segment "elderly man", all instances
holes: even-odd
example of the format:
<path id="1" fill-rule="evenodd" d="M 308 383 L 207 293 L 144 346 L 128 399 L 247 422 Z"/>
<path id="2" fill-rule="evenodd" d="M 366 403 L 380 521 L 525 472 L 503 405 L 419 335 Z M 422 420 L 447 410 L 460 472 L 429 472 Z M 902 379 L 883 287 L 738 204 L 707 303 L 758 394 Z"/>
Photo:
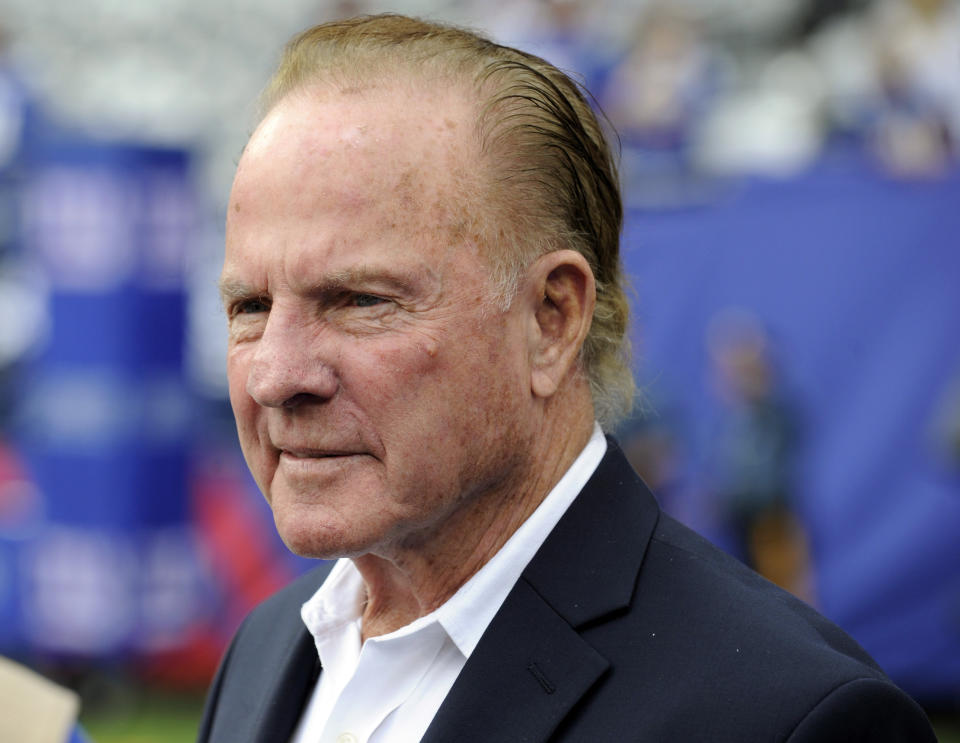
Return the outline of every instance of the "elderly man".
<path id="1" fill-rule="evenodd" d="M 396 16 L 377 16 L 318 26 L 293 40 L 266 95 L 266 113 L 243 153 L 231 195 L 221 289 L 229 325 L 228 377 L 242 450 L 287 545 L 297 554 L 340 561 L 307 575 L 257 608 L 238 631 L 210 692 L 199 740 L 214 743 L 382 743 L 470 741 L 933 741 L 925 716 L 843 632 L 662 514 L 613 441 L 601 434 L 633 396 L 625 346 L 626 309 L 618 256 L 621 208 L 614 165 L 599 124 L 575 85 L 549 63 L 459 30 Z"/>

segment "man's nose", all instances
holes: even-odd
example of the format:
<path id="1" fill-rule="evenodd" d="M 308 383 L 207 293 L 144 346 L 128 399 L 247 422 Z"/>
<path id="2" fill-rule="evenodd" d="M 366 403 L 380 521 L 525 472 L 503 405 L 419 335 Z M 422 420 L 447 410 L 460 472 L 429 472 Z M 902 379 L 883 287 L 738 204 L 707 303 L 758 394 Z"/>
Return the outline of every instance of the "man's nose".
<path id="1" fill-rule="evenodd" d="M 335 394 L 338 387 L 337 373 L 332 365 L 331 342 L 328 331 L 295 315 L 273 309 L 270 314 L 263 332 L 258 340 L 247 378 L 247 393 L 259 404 L 266 407 L 294 407 L 302 404 L 327 400 Z"/>

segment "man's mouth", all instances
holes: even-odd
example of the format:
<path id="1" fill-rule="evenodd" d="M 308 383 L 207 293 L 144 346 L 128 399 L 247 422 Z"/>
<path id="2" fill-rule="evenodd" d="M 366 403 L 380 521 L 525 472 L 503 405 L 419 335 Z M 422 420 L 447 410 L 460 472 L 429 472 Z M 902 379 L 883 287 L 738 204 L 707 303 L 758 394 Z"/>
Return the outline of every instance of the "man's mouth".
<path id="1" fill-rule="evenodd" d="M 311 460 L 340 458 L 360 455 L 364 453 L 353 450 L 325 449 L 283 447 L 279 449 L 280 456 L 295 460 Z"/>

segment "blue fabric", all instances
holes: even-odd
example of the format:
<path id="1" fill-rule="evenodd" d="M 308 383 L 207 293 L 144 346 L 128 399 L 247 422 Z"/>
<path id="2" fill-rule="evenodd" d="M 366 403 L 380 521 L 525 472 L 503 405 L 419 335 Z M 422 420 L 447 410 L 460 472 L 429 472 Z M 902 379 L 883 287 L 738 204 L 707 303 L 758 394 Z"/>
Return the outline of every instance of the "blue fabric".
<path id="1" fill-rule="evenodd" d="M 841 150 L 798 178 L 780 181 L 755 179 L 732 185 L 711 205 L 658 213 L 635 211 L 628 216 L 623 256 L 635 290 L 634 339 L 639 382 L 682 444 L 683 475 L 677 491 L 665 499 L 667 507 L 719 542 L 726 538 L 712 518 L 711 486 L 705 476 L 721 409 L 709 378 L 709 361 L 704 339 L 710 319 L 724 307 L 742 307 L 758 316 L 770 330 L 785 385 L 801 413 L 806 444 L 800 451 L 796 489 L 801 512 L 812 537 L 820 609 L 862 643 L 899 683 L 918 696 L 940 696 L 960 686 L 960 474 L 937 449 L 936 428 L 952 386 L 960 379 L 960 171 L 938 181 L 905 183 L 886 178 L 859 154 Z"/>

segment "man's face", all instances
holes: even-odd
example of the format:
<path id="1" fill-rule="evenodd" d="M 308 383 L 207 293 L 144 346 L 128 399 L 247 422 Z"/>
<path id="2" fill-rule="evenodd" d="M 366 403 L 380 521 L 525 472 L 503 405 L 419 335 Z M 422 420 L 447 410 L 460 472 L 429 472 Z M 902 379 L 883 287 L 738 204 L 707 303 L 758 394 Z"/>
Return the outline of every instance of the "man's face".
<path id="1" fill-rule="evenodd" d="M 451 93 L 427 99 L 384 90 L 357 94 L 291 94 L 274 109 L 252 137 L 241 160 L 229 204 L 222 289 L 229 325 L 228 378 L 240 441 L 250 469 L 272 507 L 279 532 L 293 552 L 318 557 L 378 553 L 433 539 L 447 523 L 490 493 L 507 491 L 523 478 L 523 454 L 532 438 L 526 325 L 520 312 L 492 308 L 487 264 L 465 231 L 460 184 L 477 170 L 470 138 L 471 107 Z"/>

